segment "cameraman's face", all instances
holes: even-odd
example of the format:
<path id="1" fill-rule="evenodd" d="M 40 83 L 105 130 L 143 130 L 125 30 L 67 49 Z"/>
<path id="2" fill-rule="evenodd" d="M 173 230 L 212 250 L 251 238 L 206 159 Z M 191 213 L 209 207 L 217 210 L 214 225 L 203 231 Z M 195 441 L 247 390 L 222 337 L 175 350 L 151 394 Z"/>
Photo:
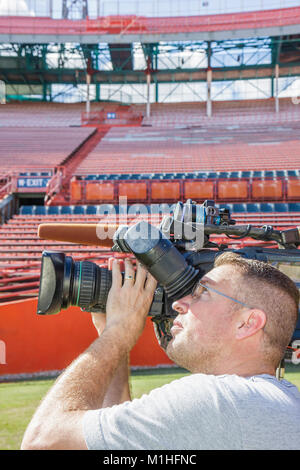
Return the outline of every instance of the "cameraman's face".
<path id="1" fill-rule="evenodd" d="M 230 350 L 234 343 L 235 332 L 237 317 L 236 319 L 237 304 L 215 292 L 200 288 L 193 295 L 189 295 L 173 303 L 173 307 L 178 313 L 171 330 L 172 338 L 167 348 L 167 352 L 170 358 L 183 367 L 193 372 L 209 372 L 213 373 L 212 369 L 216 363 L 226 356 L 226 352 Z M 212 270 L 202 278 L 201 283 L 211 287 L 233 298 L 236 293 L 235 287 L 238 279 L 233 267 L 228 265 L 223 265 Z"/>

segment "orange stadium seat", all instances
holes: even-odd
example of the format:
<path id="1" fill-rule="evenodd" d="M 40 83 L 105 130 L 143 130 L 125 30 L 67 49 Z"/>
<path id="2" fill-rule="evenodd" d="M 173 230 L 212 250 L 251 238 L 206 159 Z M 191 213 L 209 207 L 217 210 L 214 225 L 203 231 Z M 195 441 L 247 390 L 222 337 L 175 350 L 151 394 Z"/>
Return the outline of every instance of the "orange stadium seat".
<path id="1" fill-rule="evenodd" d="M 300 199 L 300 179 L 289 179 L 287 182 L 287 199 L 292 200 L 296 199 Z"/>
<path id="2" fill-rule="evenodd" d="M 184 195 L 186 199 L 192 199 L 199 200 L 212 199 L 214 198 L 215 184 L 213 181 L 184 181 Z"/>
<path id="3" fill-rule="evenodd" d="M 218 198 L 221 199 L 233 200 L 235 199 L 248 200 L 248 189 L 249 185 L 248 181 L 244 180 L 238 181 L 217 181 L 218 193 Z"/>
<path id="4" fill-rule="evenodd" d="M 82 186 L 80 182 L 78 181 L 71 181 L 70 186 L 70 190 L 71 200 L 73 201 L 77 201 L 77 202 L 82 200 Z"/>
<path id="5" fill-rule="evenodd" d="M 252 194 L 252 198 L 256 200 L 281 200 L 283 197 L 283 184 L 282 180 L 278 179 L 274 179 L 272 180 L 253 180 L 251 186 Z"/>
<path id="6" fill-rule="evenodd" d="M 153 200 L 178 200 L 180 197 L 180 183 L 177 181 L 167 182 L 169 181 L 157 182 L 153 181 L 151 184 L 151 196 Z"/>
<path id="7" fill-rule="evenodd" d="M 108 182 L 95 183 L 93 182 L 88 182 L 86 186 L 86 200 L 89 201 L 113 201 L 114 199 L 114 183 Z"/>
<path id="8" fill-rule="evenodd" d="M 127 182 L 125 183 L 119 183 L 118 188 L 118 192 L 119 196 L 125 196 L 130 200 L 145 201 L 147 198 L 147 184 L 146 182 L 142 182 L 134 183 Z"/>

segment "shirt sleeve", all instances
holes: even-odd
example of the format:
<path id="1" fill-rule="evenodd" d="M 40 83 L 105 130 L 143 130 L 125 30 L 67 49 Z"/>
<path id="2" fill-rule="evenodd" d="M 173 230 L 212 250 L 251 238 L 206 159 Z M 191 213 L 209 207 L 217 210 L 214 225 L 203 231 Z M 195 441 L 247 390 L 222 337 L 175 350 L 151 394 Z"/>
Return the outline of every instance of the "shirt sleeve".
<path id="1" fill-rule="evenodd" d="M 108 408 L 87 411 L 84 416 L 83 425 L 84 436 L 89 450 L 185 450 L 215 448 L 219 448 L 218 437 L 218 432 L 224 433 L 231 439 L 228 430 L 228 426 L 234 427 L 233 411 L 229 405 L 226 415 L 226 424 L 219 409 L 218 393 L 205 382 L 199 387 L 199 383 L 189 377 L 185 377 L 156 389 L 138 399 Z"/>

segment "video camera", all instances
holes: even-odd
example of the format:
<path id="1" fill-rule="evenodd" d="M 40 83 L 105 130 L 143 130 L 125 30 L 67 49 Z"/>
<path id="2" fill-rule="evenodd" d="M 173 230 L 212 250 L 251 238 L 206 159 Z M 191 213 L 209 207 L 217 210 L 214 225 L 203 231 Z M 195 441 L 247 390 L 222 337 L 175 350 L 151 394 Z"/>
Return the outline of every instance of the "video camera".
<path id="1" fill-rule="evenodd" d="M 207 200 L 202 204 L 197 204 L 189 200 L 185 203 L 178 202 L 172 214 L 165 215 L 158 227 L 142 220 L 130 226 L 122 225 L 113 227 L 114 232 L 111 251 L 131 254 L 151 273 L 158 283 L 149 314 L 153 321 L 158 339 L 162 347 L 166 346 L 171 337 L 170 332 L 173 321 L 177 314 L 172 308 L 172 302 L 190 293 L 198 280 L 212 268 L 216 257 L 227 251 L 235 252 L 243 257 L 254 259 L 273 264 L 292 278 L 296 284 L 300 284 L 300 249 L 300 236 L 298 228 L 283 230 L 276 230 L 271 226 L 256 227 L 251 225 L 239 225 L 231 218 L 229 209 L 216 207 L 214 201 Z M 73 305 L 78 306 L 85 312 L 105 312 L 107 298 L 112 282 L 111 271 L 89 261 L 74 261 L 71 257 L 59 252 L 43 251 L 37 313 L 40 315 L 57 313 Z M 41 238 L 75 242 L 79 241 L 74 234 L 73 224 L 43 224 L 38 227 Z M 104 234 L 99 232 L 102 225 L 85 224 L 80 227 L 80 243 L 109 246 L 109 242 L 104 241 Z M 210 235 L 224 235 L 230 240 L 252 239 L 263 242 L 269 246 L 247 246 L 237 249 L 231 249 L 224 243 L 217 244 L 210 239 Z M 300 330 L 296 330 L 292 340 L 300 339 Z M 67 231 L 62 236 L 62 228 Z M 92 241 L 90 234 L 93 229 Z"/>

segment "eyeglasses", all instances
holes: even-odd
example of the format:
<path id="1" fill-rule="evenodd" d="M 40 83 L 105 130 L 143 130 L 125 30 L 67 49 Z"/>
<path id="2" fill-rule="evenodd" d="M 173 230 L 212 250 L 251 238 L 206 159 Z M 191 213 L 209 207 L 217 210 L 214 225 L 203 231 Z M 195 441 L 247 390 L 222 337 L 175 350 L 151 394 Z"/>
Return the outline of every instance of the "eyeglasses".
<path id="1" fill-rule="evenodd" d="M 195 286 L 193 290 L 191 295 L 194 296 L 196 293 L 197 290 L 198 292 L 199 287 L 202 287 L 202 291 L 199 293 L 196 294 L 200 297 L 204 290 L 206 289 L 213 292 L 218 294 L 228 299 L 245 307 L 252 309 L 253 307 L 250 306 L 245 303 L 231 297 L 209 286 L 205 285 L 200 282 L 198 282 Z"/>

